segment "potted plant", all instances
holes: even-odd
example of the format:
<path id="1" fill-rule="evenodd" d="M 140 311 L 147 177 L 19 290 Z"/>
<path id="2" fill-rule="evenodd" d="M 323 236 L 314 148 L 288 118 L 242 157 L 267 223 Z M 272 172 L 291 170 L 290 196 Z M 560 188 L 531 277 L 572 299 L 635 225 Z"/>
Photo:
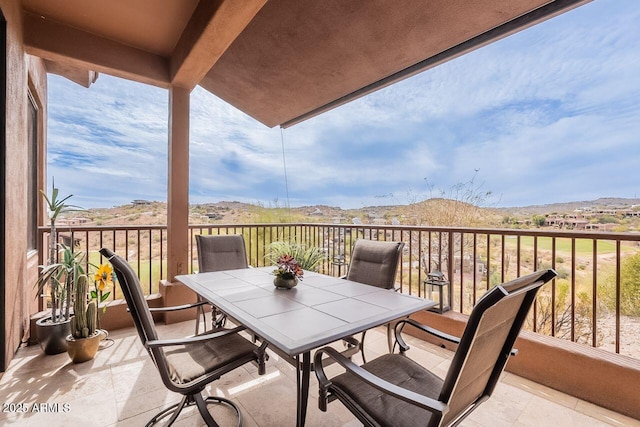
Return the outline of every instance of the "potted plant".
<path id="1" fill-rule="evenodd" d="M 56 222 L 60 214 L 82 209 L 76 206 L 68 204 L 67 201 L 72 195 L 63 198 L 59 198 L 59 191 L 53 182 L 51 197 L 47 196 L 45 192 L 41 191 L 47 206 L 50 223 L 49 246 L 49 256 L 47 265 L 40 266 L 41 270 L 37 281 L 35 285 L 38 291 L 37 297 L 42 296 L 48 285 L 51 308 L 51 315 L 36 321 L 36 336 L 41 346 L 46 354 L 56 354 L 66 351 L 66 337 L 69 333 L 70 301 L 74 283 L 78 274 L 84 274 L 82 263 L 84 256 L 80 251 L 75 253 L 70 248 L 60 245 L 62 261 L 56 262 L 56 257 L 58 245 Z"/>
<path id="2" fill-rule="evenodd" d="M 102 333 L 97 327 L 98 316 L 97 301 L 89 296 L 87 281 L 87 276 L 83 274 L 79 276 L 75 288 L 74 305 L 74 315 L 70 318 L 71 332 L 66 338 L 67 346 L 67 351 L 73 363 L 81 363 L 93 359 L 98 349 L 102 337 Z"/>
<path id="3" fill-rule="evenodd" d="M 318 265 L 325 257 L 325 253 L 319 248 L 314 246 L 306 247 L 305 245 L 293 242 L 285 241 L 278 241 L 270 244 L 269 246 L 269 250 L 265 258 L 274 264 L 277 264 L 278 259 L 284 255 L 289 255 L 296 260 L 298 264 L 303 270 L 312 271 L 316 271 Z"/>
<path id="4" fill-rule="evenodd" d="M 290 255 L 286 254 L 279 257 L 276 264 L 277 266 L 273 273 L 275 276 L 274 281 L 274 285 L 279 288 L 291 289 L 297 285 L 298 281 L 302 279 L 304 272 L 296 260 Z"/>
<path id="5" fill-rule="evenodd" d="M 38 297 L 43 294 L 47 285 L 50 287 L 51 315 L 38 320 L 36 324 L 36 336 L 45 354 L 58 354 L 67 350 L 66 337 L 70 332 L 70 317 L 71 295 L 75 288 L 79 277 L 85 274 L 83 265 L 85 256 L 84 252 L 79 251 L 75 252 L 67 246 L 60 244 L 60 261 L 42 267 L 36 284 Z"/>
<path id="6" fill-rule="evenodd" d="M 290 289 L 297 285 L 298 281 L 303 279 L 304 270 L 315 271 L 318 265 L 324 258 L 324 252 L 320 249 L 316 247 L 305 247 L 304 245 L 293 242 L 285 241 L 281 241 L 271 243 L 266 258 L 277 266 L 273 273 L 276 277 L 274 279 L 274 285 L 279 288 L 283 288 Z"/>

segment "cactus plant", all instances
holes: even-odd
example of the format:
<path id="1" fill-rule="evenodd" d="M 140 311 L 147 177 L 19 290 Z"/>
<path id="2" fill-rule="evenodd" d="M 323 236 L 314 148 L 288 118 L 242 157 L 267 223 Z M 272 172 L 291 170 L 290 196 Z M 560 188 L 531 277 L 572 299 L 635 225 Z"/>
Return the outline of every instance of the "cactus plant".
<path id="1" fill-rule="evenodd" d="M 82 275 L 78 279 L 75 291 L 74 306 L 74 315 L 71 319 L 71 330 L 73 337 L 77 339 L 90 337 L 95 333 L 97 320 L 97 308 L 95 300 L 87 303 L 88 294 L 87 279 L 86 275 Z"/>

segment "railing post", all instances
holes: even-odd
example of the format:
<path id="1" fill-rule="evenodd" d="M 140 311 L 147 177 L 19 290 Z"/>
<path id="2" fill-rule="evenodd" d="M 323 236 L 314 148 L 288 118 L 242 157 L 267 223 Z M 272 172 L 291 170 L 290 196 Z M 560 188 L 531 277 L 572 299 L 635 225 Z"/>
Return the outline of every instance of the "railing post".
<path id="1" fill-rule="evenodd" d="M 450 306 L 453 311 L 454 295 L 453 289 L 454 277 L 454 232 L 449 230 L 448 247 L 448 254 L 447 273 L 450 285 L 448 286 L 449 298 Z"/>

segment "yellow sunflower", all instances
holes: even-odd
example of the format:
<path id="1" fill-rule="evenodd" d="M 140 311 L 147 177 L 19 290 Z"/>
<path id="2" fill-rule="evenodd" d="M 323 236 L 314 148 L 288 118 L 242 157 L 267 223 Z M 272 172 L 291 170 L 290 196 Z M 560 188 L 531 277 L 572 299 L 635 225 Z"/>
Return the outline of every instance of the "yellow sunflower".
<path id="1" fill-rule="evenodd" d="M 94 281 L 95 281 L 99 290 L 102 291 L 107 286 L 113 286 L 112 275 L 113 271 L 112 267 L 108 264 L 101 264 L 98 269 L 94 277 Z"/>

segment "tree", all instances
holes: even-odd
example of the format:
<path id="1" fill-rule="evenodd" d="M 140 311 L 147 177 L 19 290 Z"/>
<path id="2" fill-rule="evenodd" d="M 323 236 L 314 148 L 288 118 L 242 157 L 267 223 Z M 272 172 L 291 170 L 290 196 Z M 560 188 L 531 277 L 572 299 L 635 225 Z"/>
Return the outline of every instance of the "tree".
<path id="1" fill-rule="evenodd" d="M 542 215 L 534 215 L 532 219 L 533 224 L 537 227 L 541 227 L 545 225 L 546 223 L 546 217 Z"/>
<path id="2" fill-rule="evenodd" d="M 624 259 L 621 264 L 620 277 L 620 310 L 623 315 L 640 317 L 640 252 Z M 614 272 L 604 283 L 601 293 L 601 297 L 607 308 L 614 312 L 616 305 L 616 276 Z"/>

